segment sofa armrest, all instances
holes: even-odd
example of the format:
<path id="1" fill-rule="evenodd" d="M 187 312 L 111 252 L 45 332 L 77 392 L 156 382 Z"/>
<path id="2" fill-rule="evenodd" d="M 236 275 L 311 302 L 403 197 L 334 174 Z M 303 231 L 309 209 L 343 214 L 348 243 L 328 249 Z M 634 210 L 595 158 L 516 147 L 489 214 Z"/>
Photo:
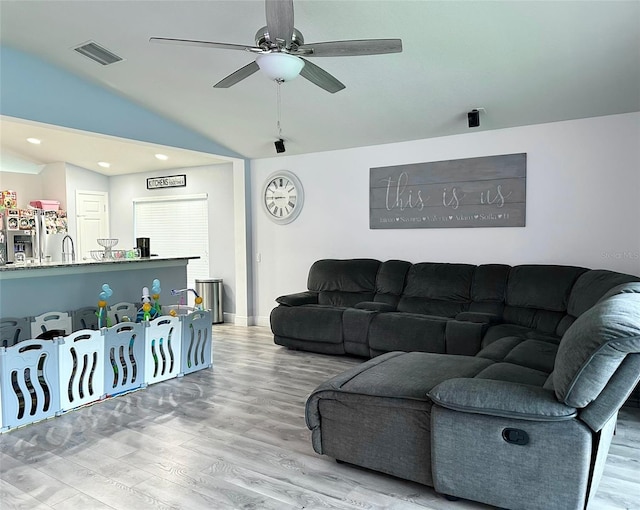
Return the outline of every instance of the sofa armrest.
<path id="1" fill-rule="evenodd" d="M 298 306 L 310 304 L 318 304 L 318 293 L 311 291 L 306 291 L 298 293 L 281 296 L 276 299 L 276 302 L 282 305 L 289 306 Z"/>
<path id="2" fill-rule="evenodd" d="M 455 317 L 456 320 L 469 322 L 489 324 L 490 325 L 497 324 L 502 322 L 502 318 L 498 315 L 489 313 L 475 312 L 459 312 Z"/>
<path id="3" fill-rule="evenodd" d="M 387 303 L 379 302 L 368 301 L 366 302 L 361 302 L 356 304 L 354 308 L 358 309 L 381 312 L 391 312 L 396 311 L 396 307 Z"/>
<path id="4" fill-rule="evenodd" d="M 428 395 L 435 404 L 452 410 L 471 413 L 508 418 L 538 421 L 556 421 L 572 419 L 577 415 L 577 410 L 558 401 L 553 391 L 534 386 L 503 381 L 475 378 L 456 378 L 444 381 L 433 388 Z"/>

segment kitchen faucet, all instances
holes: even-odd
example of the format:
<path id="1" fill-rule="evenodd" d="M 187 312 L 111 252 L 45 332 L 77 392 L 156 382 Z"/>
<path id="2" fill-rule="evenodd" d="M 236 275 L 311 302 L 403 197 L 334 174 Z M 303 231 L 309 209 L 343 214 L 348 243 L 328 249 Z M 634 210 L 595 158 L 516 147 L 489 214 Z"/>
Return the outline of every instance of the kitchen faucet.
<path id="1" fill-rule="evenodd" d="M 189 288 L 184 288 L 186 289 L 172 289 L 171 291 L 171 295 L 176 295 L 184 293 L 191 292 L 193 293 L 195 297 L 199 297 L 198 293 L 193 289 Z"/>
<path id="2" fill-rule="evenodd" d="M 203 300 L 195 290 L 191 288 L 186 288 L 182 289 L 171 289 L 171 295 L 180 295 L 185 294 L 189 292 L 193 293 L 195 297 L 194 301 L 196 310 L 203 310 Z M 181 300 L 180 307 L 182 304 L 182 298 Z"/>
<path id="3" fill-rule="evenodd" d="M 62 256 L 63 262 L 75 262 L 75 249 L 73 240 L 71 236 L 67 234 L 63 239 L 62 242 Z M 65 249 L 65 243 L 68 239 L 71 245 L 71 253 L 69 254 Z M 71 255 L 71 260 L 68 260 L 68 255 Z"/>

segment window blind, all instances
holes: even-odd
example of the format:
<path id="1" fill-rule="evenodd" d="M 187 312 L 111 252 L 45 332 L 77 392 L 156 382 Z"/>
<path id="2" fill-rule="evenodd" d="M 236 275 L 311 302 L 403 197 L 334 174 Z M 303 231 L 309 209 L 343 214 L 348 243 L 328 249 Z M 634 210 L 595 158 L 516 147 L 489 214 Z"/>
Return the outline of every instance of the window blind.
<path id="1" fill-rule="evenodd" d="M 151 253 L 164 257 L 199 256 L 200 259 L 190 260 L 187 266 L 187 282 L 189 288 L 195 288 L 195 280 L 209 278 L 209 240 L 208 217 L 208 200 L 206 194 L 192 196 L 162 197 L 138 199 L 134 199 L 134 229 L 135 237 L 150 237 Z M 189 295 L 189 303 L 193 305 L 193 296 Z"/>

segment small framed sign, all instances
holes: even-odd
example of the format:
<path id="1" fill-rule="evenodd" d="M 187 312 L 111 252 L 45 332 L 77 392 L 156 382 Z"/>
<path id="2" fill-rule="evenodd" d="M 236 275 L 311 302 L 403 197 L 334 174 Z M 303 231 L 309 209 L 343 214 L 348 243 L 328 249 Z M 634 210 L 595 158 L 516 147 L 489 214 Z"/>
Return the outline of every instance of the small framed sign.
<path id="1" fill-rule="evenodd" d="M 164 188 L 181 187 L 186 187 L 186 174 L 182 174 L 178 175 L 159 177 L 147 178 L 147 188 L 148 190 Z"/>

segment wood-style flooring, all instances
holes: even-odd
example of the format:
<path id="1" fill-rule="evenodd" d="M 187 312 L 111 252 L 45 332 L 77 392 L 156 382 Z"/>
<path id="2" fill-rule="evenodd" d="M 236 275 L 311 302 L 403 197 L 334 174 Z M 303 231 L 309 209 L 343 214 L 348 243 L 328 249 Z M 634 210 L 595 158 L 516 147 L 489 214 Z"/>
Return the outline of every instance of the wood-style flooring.
<path id="1" fill-rule="evenodd" d="M 290 351 L 275 345 L 267 327 L 214 326 L 214 368 L 166 382 L 0 435 L 0 510 L 13 509 L 109 509 L 132 510 L 157 509 L 253 509 L 257 510 L 322 509 L 442 509 L 461 510 L 489 508 L 483 505 L 464 501 L 450 502 L 424 486 L 337 462 L 313 452 L 304 419 L 304 404 L 309 393 L 324 380 L 362 361 L 345 357 Z M 640 509 L 640 409 L 623 408 L 597 497 L 588 510 Z"/>

